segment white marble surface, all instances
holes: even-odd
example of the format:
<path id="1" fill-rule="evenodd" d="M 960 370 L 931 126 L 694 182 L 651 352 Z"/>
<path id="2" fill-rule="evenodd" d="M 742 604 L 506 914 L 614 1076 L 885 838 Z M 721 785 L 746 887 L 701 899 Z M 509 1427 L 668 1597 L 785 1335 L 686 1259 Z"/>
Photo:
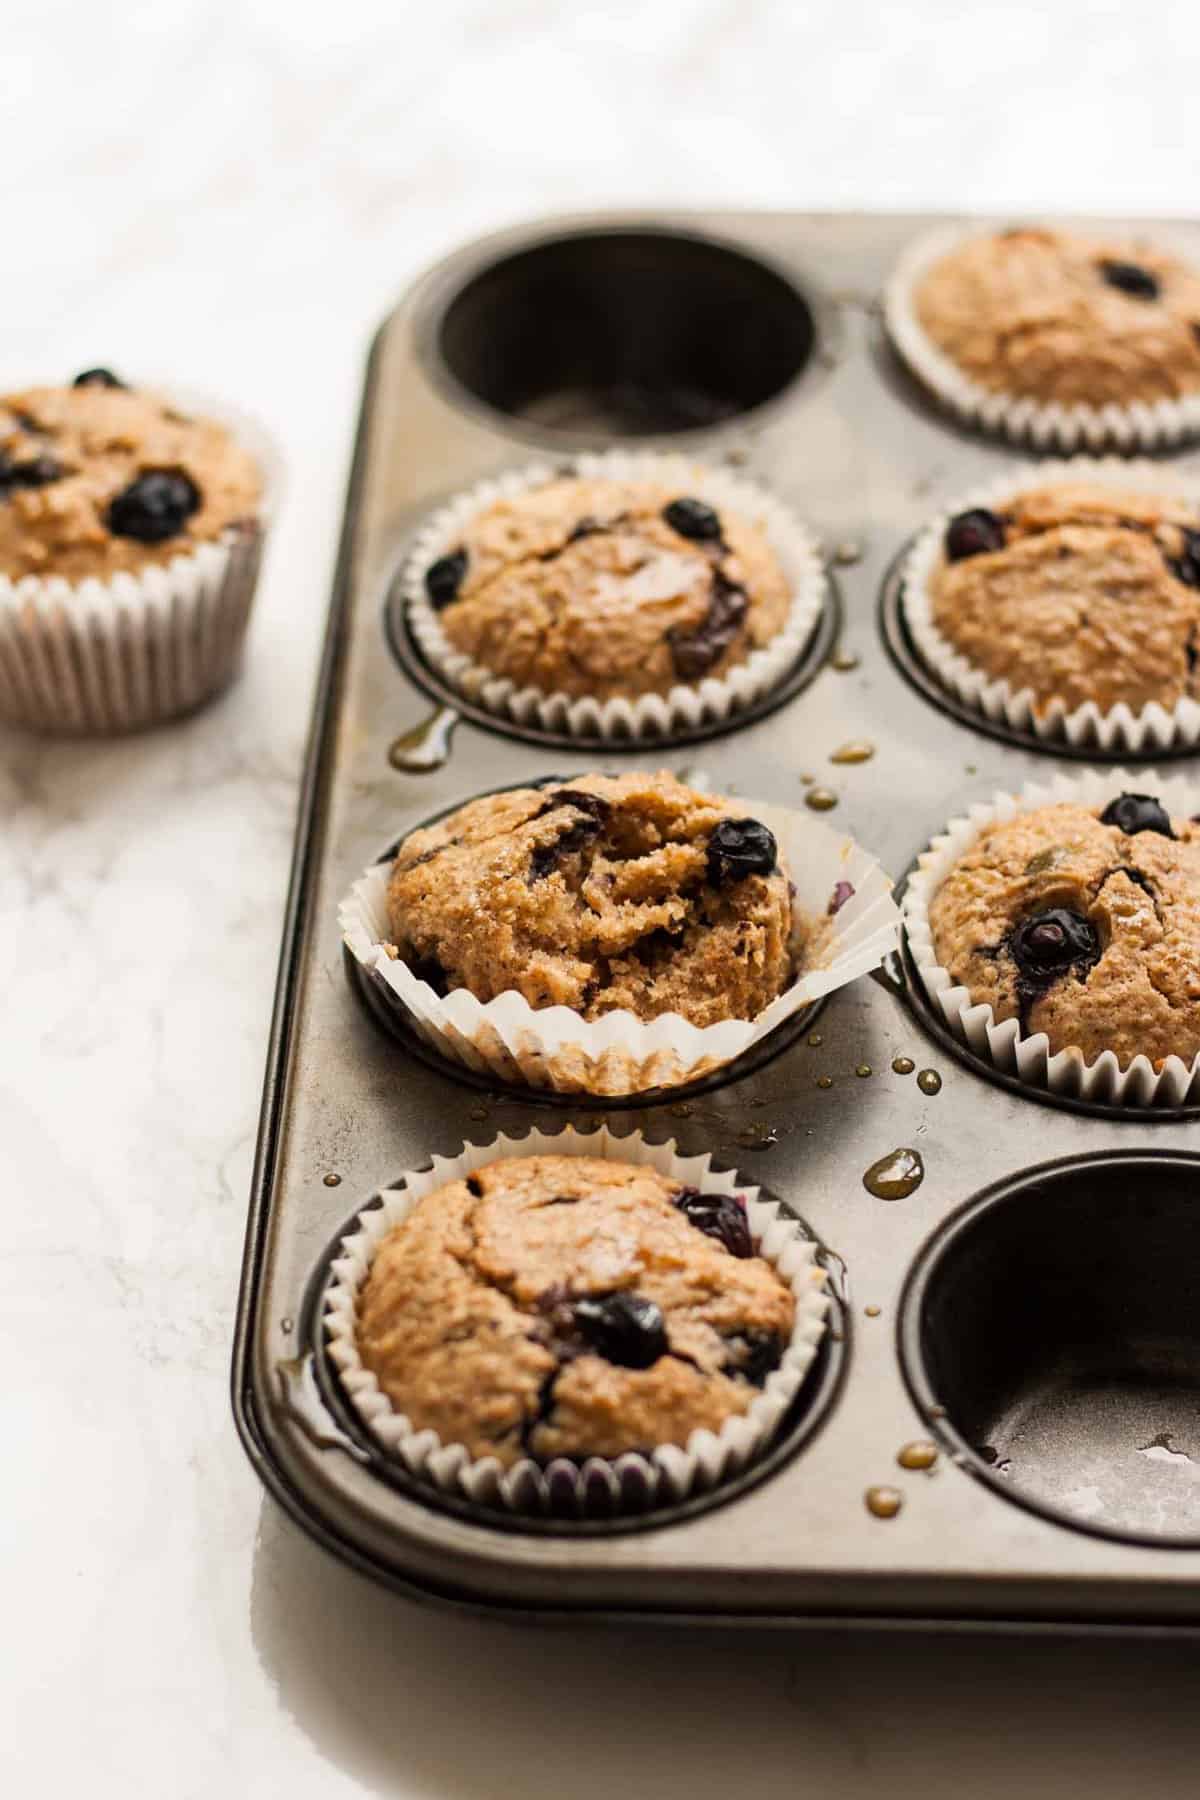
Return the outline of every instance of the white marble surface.
<path id="1" fill-rule="evenodd" d="M 54 379 L 99 360 L 226 391 L 272 422 L 289 456 L 289 490 L 262 593 L 248 675 L 227 701 L 187 726 L 128 744 L 51 746 L 0 736 L 0 1158 L 5 1199 L 0 1278 L 5 1473 L 1 1489 L 0 1791 L 15 1795 L 510 1797 L 946 1794 L 1194 1793 L 1195 1650 L 988 1643 L 531 1635 L 415 1611 L 344 1571 L 311 1547 L 261 1496 L 234 1436 L 225 1392 L 231 1321 L 298 768 L 366 333 L 398 288 L 431 256 L 481 228 L 554 208 L 649 201 L 1187 210 L 1195 205 L 1197 12 L 1184 6 L 924 0 L 890 10 L 863 0 L 660 0 L 573 7 L 532 0 L 314 6 L 258 0 L 131 0 L 121 10 L 53 0 L 9 0 L 0 37 L 5 255 L 3 374 Z"/>

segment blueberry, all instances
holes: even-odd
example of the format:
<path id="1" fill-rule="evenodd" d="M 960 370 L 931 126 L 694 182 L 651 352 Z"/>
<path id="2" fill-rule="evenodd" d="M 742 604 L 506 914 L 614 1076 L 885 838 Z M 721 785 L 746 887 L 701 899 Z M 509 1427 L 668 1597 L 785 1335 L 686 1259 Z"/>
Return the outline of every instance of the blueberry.
<path id="1" fill-rule="evenodd" d="M 1182 544 L 1181 555 L 1177 558 L 1167 558 L 1167 565 L 1180 581 L 1194 588 L 1200 588 L 1200 530 L 1181 528 Z"/>
<path id="2" fill-rule="evenodd" d="M 1011 934 L 1011 952 L 1025 982 L 1036 987 L 1047 986 L 1074 967 L 1082 965 L 1089 967 L 1098 960 L 1100 952 L 1099 940 L 1093 925 L 1078 913 L 1064 908 L 1052 908 L 1023 920 Z"/>
<path id="3" fill-rule="evenodd" d="M 691 497 L 682 497 L 669 503 L 663 510 L 663 518 L 674 531 L 687 540 L 720 542 L 722 534 L 720 518 L 716 511 L 705 502 Z"/>
<path id="4" fill-rule="evenodd" d="M 557 839 L 545 845 L 536 846 L 531 853 L 528 881 L 532 883 L 543 879 L 555 869 L 563 856 L 581 849 L 598 836 L 611 810 L 611 804 L 601 797 L 577 790 L 561 789 L 551 795 L 534 819 L 568 806 L 582 816 L 569 823 Z"/>
<path id="5" fill-rule="evenodd" d="M 440 997 L 444 997 L 449 991 L 449 978 L 440 961 L 434 955 L 412 956 L 407 959 L 407 966 L 416 979 L 425 983 Z"/>
<path id="6" fill-rule="evenodd" d="M 1099 265 L 1103 279 L 1111 286 L 1132 297 L 1147 301 L 1157 300 L 1160 293 L 1160 283 L 1156 276 L 1138 264 L 1117 259 L 1105 259 Z"/>
<path id="7" fill-rule="evenodd" d="M 692 631 L 673 626 L 666 634 L 674 669 L 682 681 L 698 681 L 717 663 L 733 641 L 748 610 L 748 600 L 744 590 L 726 577 L 721 569 L 713 568 L 709 607 L 706 616 Z"/>
<path id="8" fill-rule="evenodd" d="M 573 1311 L 575 1325 L 590 1348 L 612 1363 L 631 1368 L 648 1368 L 669 1350 L 663 1314 L 656 1303 L 635 1293 L 622 1291 L 607 1296 L 584 1298 L 575 1301 Z"/>
<path id="9" fill-rule="evenodd" d="M 21 487 L 38 488 L 60 480 L 66 472 L 65 468 L 56 458 L 44 454 L 22 461 L 13 462 L 0 452 L 0 490 Z"/>
<path id="10" fill-rule="evenodd" d="M 424 579 L 427 595 L 435 610 L 440 610 L 455 600 L 468 567 L 468 554 L 465 548 L 460 548 L 438 559 L 427 568 Z"/>
<path id="11" fill-rule="evenodd" d="M 751 818 L 722 820 L 713 831 L 707 847 L 707 878 L 714 887 L 720 888 L 753 875 L 770 875 L 777 865 L 777 847 L 775 837 L 768 827 Z"/>
<path id="12" fill-rule="evenodd" d="M 190 477 L 181 469 L 145 470 L 111 501 L 107 514 L 107 524 L 112 534 L 145 543 L 157 543 L 177 535 L 201 504 L 201 493 Z"/>
<path id="13" fill-rule="evenodd" d="M 782 1341 L 775 1333 L 749 1329 L 728 1339 L 730 1354 L 726 1364 L 727 1372 L 741 1377 L 756 1386 L 762 1387 L 766 1378 L 780 1363 L 783 1350 Z"/>
<path id="14" fill-rule="evenodd" d="M 115 389 L 126 389 L 127 385 L 110 370 L 102 366 L 83 371 L 74 378 L 72 386 L 78 388 L 93 386 Z"/>
<path id="15" fill-rule="evenodd" d="M 693 1226 L 722 1244 L 732 1256 L 746 1259 L 754 1254 L 754 1248 L 744 1199 L 740 1196 L 702 1193 L 694 1187 L 684 1187 L 675 1196 L 674 1203 Z"/>
<path id="16" fill-rule="evenodd" d="M 983 553 L 995 551 L 1004 547 L 1006 536 L 1004 521 L 998 516 L 986 508 L 972 508 L 954 516 L 946 528 L 944 540 L 945 553 L 949 561 L 955 562 Z"/>
<path id="17" fill-rule="evenodd" d="M 1143 794 L 1123 793 L 1108 804 L 1100 816 L 1100 823 L 1117 827 L 1126 835 L 1135 835 L 1144 831 L 1151 831 L 1169 838 L 1175 838 L 1169 816 L 1156 797 Z"/>

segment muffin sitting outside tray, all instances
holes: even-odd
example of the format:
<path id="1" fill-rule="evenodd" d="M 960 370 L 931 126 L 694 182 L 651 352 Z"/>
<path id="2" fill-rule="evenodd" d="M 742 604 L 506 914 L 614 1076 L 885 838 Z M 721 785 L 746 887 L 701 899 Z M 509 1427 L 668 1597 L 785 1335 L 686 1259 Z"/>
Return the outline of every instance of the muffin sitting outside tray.
<path id="1" fill-rule="evenodd" d="M 1133 406 L 1200 392 L 1200 276 L 1177 257 L 1149 245 L 1122 243 L 1050 229 L 1022 228 L 964 239 L 929 267 L 916 283 L 911 302 L 917 322 L 929 340 L 963 374 L 985 390 L 1044 403 Z"/>
<path id="2" fill-rule="evenodd" d="M 1033 695 L 1036 709 L 1060 699 L 1069 710 L 1090 701 L 1106 710 L 1122 702 L 1135 712 L 1154 701 L 1170 711 L 1182 698 L 1200 696 L 1200 508 L 1162 494 L 1080 480 L 1033 487 L 989 508 L 974 506 L 949 520 L 940 557 L 928 580 L 930 617 L 946 641 L 974 667 Z"/>
<path id="3" fill-rule="evenodd" d="M 425 1196 L 378 1248 L 358 1301 L 357 1343 L 362 1362 L 415 1431 L 434 1430 L 442 1441 L 510 1466 L 521 1459 L 608 1457 L 668 1444 L 683 1446 L 697 1427 L 717 1431 L 727 1419 L 747 1411 L 787 1347 L 797 1311 L 792 1291 L 773 1266 L 756 1254 L 744 1204 L 733 1196 L 703 1194 L 645 1166 L 577 1156 L 549 1155 L 496 1161 Z"/>
<path id="4" fill-rule="evenodd" d="M 1089 1063 L 1110 1049 L 1123 1067 L 1141 1053 L 1157 1067 L 1171 1055 L 1189 1062 L 1200 1052 L 1200 827 L 1184 818 L 1171 818 L 1153 796 L 1125 793 L 1101 809 L 1068 803 L 1048 805 L 988 827 L 949 872 L 928 906 L 934 952 L 955 983 L 968 989 L 973 1004 L 988 1003 L 997 1021 L 1018 1019 L 1022 1033 L 1047 1033 L 1051 1052 L 1075 1047 Z"/>
<path id="5" fill-rule="evenodd" d="M 91 370 L 68 388 L 39 387 L 0 397 L 0 573 L 11 579 L 58 576 L 73 584 L 94 576 L 102 581 L 168 562 L 254 518 L 263 485 L 255 462 L 219 424 L 181 414 L 159 396 L 127 388 L 106 370 Z"/>
<path id="6" fill-rule="evenodd" d="M 387 898 L 393 949 L 438 994 L 464 987 L 483 1002 L 514 989 L 534 1008 L 566 1006 L 590 1021 L 623 1007 L 644 1020 L 673 1011 L 698 1026 L 755 1017 L 788 985 L 794 972 L 798 933 L 788 878 L 770 829 L 740 814 L 735 803 L 695 791 L 664 771 L 655 775 L 585 776 L 552 787 L 517 789 L 472 801 L 445 819 L 404 839 L 396 856 Z"/>
<path id="7" fill-rule="evenodd" d="M 424 589 L 449 644 L 492 674 L 543 692 L 602 700 L 669 693 L 674 687 L 724 675 L 778 635 L 787 621 L 792 598 L 787 577 L 759 524 L 655 481 L 568 477 L 497 499 L 465 524 L 460 541 L 425 570 Z"/>

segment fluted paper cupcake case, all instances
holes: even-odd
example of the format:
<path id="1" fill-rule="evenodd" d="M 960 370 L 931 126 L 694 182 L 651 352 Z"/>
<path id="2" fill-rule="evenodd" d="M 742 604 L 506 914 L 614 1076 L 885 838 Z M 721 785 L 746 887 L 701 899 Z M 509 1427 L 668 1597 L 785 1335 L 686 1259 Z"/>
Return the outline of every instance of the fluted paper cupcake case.
<path id="1" fill-rule="evenodd" d="M 675 686 L 667 693 L 601 700 L 526 687 L 481 665 L 452 645 L 424 589 L 424 574 L 429 565 L 456 546 L 469 522 L 490 505 L 552 481 L 560 471 L 536 464 L 478 484 L 439 509 L 419 532 L 401 573 L 401 594 L 415 640 L 426 661 L 458 692 L 493 713 L 521 724 L 578 736 L 649 741 L 735 715 L 779 683 L 812 637 L 826 599 L 826 575 L 816 540 L 776 496 L 726 470 L 655 452 L 616 451 L 579 456 L 571 468 L 580 478 L 662 482 L 761 525 L 790 585 L 792 599 L 782 631 L 723 676 Z"/>
<path id="2" fill-rule="evenodd" d="M 1118 405 L 1040 403 L 1030 397 L 994 391 L 973 380 L 929 337 L 919 319 L 914 296 L 921 280 L 938 260 L 972 238 L 993 235 L 1006 227 L 996 220 L 987 226 L 941 228 L 918 238 L 904 250 L 882 293 L 884 318 L 891 341 L 914 374 L 953 413 L 972 426 L 1042 450 L 1145 451 L 1173 445 L 1200 433 L 1200 392 L 1173 399 Z M 1195 254 L 1185 249 L 1180 254 L 1194 262 Z"/>
<path id="3" fill-rule="evenodd" d="M 829 1300 L 812 1241 L 754 1186 L 742 1183 L 734 1171 L 713 1172 L 710 1154 L 686 1157 L 676 1153 L 674 1140 L 651 1145 L 639 1131 L 619 1138 L 605 1128 L 588 1135 L 569 1127 L 555 1136 L 535 1130 L 522 1140 L 501 1136 L 487 1147 L 467 1144 L 456 1158 L 433 1157 L 432 1169 L 410 1172 L 358 1216 L 333 1265 L 322 1319 L 329 1349 L 351 1403 L 377 1442 L 415 1477 L 448 1494 L 516 1514 L 638 1512 L 711 1490 L 748 1466 L 766 1449 L 799 1391 L 824 1333 Z M 527 1457 L 506 1470 L 496 1458 L 473 1459 L 462 1444 L 444 1444 L 434 1430 L 415 1430 L 406 1416 L 395 1409 L 359 1356 L 356 1339 L 358 1294 L 379 1245 L 425 1195 L 497 1159 L 564 1153 L 645 1165 L 706 1193 L 743 1194 L 757 1251 L 789 1283 L 797 1303 L 792 1336 L 782 1358 L 745 1414 L 728 1419 L 718 1432 L 697 1428 L 684 1446 L 660 1444 L 647 1454 L 628 1453 L 617 1458 L 557 1459 L 544 1466 Z"/>
<path id="4" fill-rule="evenodd" d="M 0 578 L 0 720 L 48 733 L 85 735 L 118 734 L 152 726 L 191 711 L 216 694 L 233 678 L 239 664 L 278 476 L 278 458 L 273 445 L 257 425 L 220 404 L 154 383 L 140 384 L 223 424 L 255 457 L 264 488 L 254 518 L 164 564 L 70 584 L 61 577 Z"/>
<path id="5" fill-rule="evenodd" d="M 1064 481 L 1093 483 L 1176 499 L 1194 508 L 1200 525 L 1200 484 L 1175 474 L 1159 463 L 1110 459 L 1030 463 L 973 490 L 945 510 L 917 539 L 904 566 L 902 609 L 914 645 L 924 663 L 946 689 L 990 721 L 1033 733 L 1049 745 L 1060 743 L 1141 754 L 1200 743 L 1200 703 L 1186 696 L 1170 708 L 1151 701 L 1136 712 L 1124 701 L 1106 710 L 1090 701 L 1071 708 L 1061 697 L 1038 700 L 1029 686 L 1016 689 L 1008 679 L 989 675 L 958 650 L 935 623 L 931 583 L 944 561 L 944 533 L 951 517 L 972 507 L 1000 510 L 1020 494 Z"/>
<path id="6" fill-rule="evenodd" d="M 888 875 L 853 840 L 792 811 L 739 797 L 737 807 L 770 826 L 796 888 L 795 906 L 805 920 L 826 925 L 819 958 L 756 1018 L 697 1027 L 675 1012 L 646 1021 L 625 1010 L 590 1021 L 565 1006 L 535 1009 L 513 989 L 485 1003 L 463 988 L 440 997 L 401 960 L 389 955 L 388 887 L 391 857 L 369 867 L 342 902 L 338 913 L 344 941 L 387 998 L 430 1045 L 475 1071 L 533 1087 L 612 1096 L 689 1083 L 734 1060 L 796 1012 L 879 965 L 897 942 L 899 919 Z M 852 890 L 832 917 L 827 912 L 840 883 Z"/>
<path id="7" fill-rule="evenodd" d="M 1145 1054 L 1134 1057 L 1124 1069 L 1114 1051 L 1106 1051 L 1088 1063 L 1079 1048 L 1068 1046 L 1052 1054 L 1047 1033 L 1023 1034 L 1017 1019 L 997 1023 L 990 1003 L 973 1003 L 970 995 L 937 960 L 929 916 L 930 903 L 950 871 L 986 828 L 1048 805 L 1064 802 L 1102 809 L 1110 800 L 1131 789 L 1155 793 L 1170 815 L 1191 817 L 1200 806 L 1200 785 L 1185 777 L 1164 778 L 1144 769 L 1135 774 L 1120 769 L 1029 783 L 1016 795 L 997 794 L 991 804 L 976 804 L 964 815 L 953 818 L 922 854 L 908 884 L 902 906 L 906 942 L 924 990 L 949 1027 L 977 1057 L 1035 1087 L 1096 1103 L 1151 1109 L 1200 1103 L 1200 1054 L 1189 1062 L 1178 1056 L 1167 1057 L 1158 1068 Z"/>

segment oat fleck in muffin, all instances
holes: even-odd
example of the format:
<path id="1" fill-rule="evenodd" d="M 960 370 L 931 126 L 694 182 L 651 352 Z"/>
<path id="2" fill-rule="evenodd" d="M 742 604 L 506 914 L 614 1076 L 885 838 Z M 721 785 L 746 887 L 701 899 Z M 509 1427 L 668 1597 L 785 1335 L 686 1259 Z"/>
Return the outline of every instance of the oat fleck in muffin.
<path id="1" fill-rule="evenodd" d="M 1148 245 L 1116 243 L 1057 230 L 1024 228 L 966 239 L 933 264 L 918 283 L 913 297 L 917 318 L 928 338 L 966 375 L 987 390 L 1050 403 L 1103 405 L 1161 401 L 1200 391 L 1200 276 L 1178 258 Z"/>
<path id="2" fill-rule="evenodd" d="M 450 644 L 475 662 L 523 687 L 601 700 L 668 693 L 672 687 L 723 675 L 777 635 L 786 623 L 791 601 L 787 580 L 759 524 L 652 481 L 564 478 L 495 502 L 469 523 L 459 544 L 425 571 L 425 589 Z"/>
<path id="3" fill-rule="evenodd" d="M 1101 810 L 1068 803 L 1050 805 L 988 827 L 948 874 L 929 907 L 937 962 L 970 992 L 972 1003 L 990 1003 L 997 1021 L 1017 1018 L 1024 1033 L 1046 1032 L 1052 1053 L 1075 1046 L 1089 1063 L 1110 1048 L 1123 1066 L 1141 1052 L 1157 1067 L 1172 1054 L 1189 1063 L 1200 1051 L 1200 826 L 1183 818 L 1170 818 L 1153 796 L 1125 793 Z"/>
<path id="4" fill-rule="evenodd" d="M 253 459 L 215 422 L 181 415 L 159 396 L 127 388 L 105 369 L 87 371 L 69 388 L 39 387 L 0 397 L 0 574 L 13 579 L 58 576 L 73 584 L 94 576 L 102 581 L 169 561 L 254 519 L 261 495 L 261 479 Z"/>
<path id="5" fill-rule="evenodd" d="M 357 1340 L 360 1355 L 395 1408 L 419 1429 L 509 1466 L 520 1459 L 610 1457 L 663 1444 L 685 1445 L 691 1432 L 746 1412 L 788 1344 L 795 1316 L 794 1294 L 772 1266 L 756 1255 L 745 1210 L 738 1198 L 703 1195 L 649 1168 L 586 1157 L 549 1155 L 498 1161 L 425 1197 L 379 1247 L 359 1298 Z"/>
<path id="6" fill-rule="evenodd" d="M 536 1009 L 563 1004 L 591 1020 L 623 1007 L 643 1019 L 674 1011 L 699 1026 L 756 1016 L 791 982 L 798 941 L 788 878 L 771 831 L 722 799 L 692 790 L 667 773 L 585 776 L 555 787 L 518 789 L 472 801 L 436 825 L 413 833 L 399 848 L 389 884 L 388 907 L 394 949 L 438 993 L 465 987 L 484 1003 L 514 988 Z"/>
<path id="7" fill-rule="evenodd" d="M 945 535 L 944 554 L 929 583 L 932 619 L 944 637 L 974 666 L 1020 690 L 1030 688 L 1040 709 L 1058 697 L 1071 709 L 1091 700 L 1105 711 L 1122 701 L 1136 712 L 1152 701 L 1169 710 L 1183 698 L 1200 696 L 1200 513 L 1194 504 L 1096 483 L 1065 481 L 1023 493 L 994 511 L 976 507 L 951 519 Z"/>

